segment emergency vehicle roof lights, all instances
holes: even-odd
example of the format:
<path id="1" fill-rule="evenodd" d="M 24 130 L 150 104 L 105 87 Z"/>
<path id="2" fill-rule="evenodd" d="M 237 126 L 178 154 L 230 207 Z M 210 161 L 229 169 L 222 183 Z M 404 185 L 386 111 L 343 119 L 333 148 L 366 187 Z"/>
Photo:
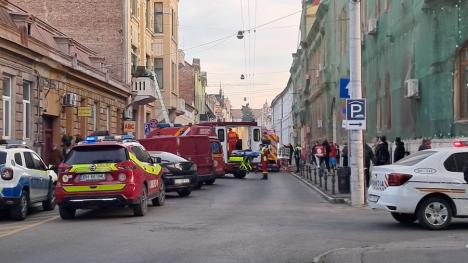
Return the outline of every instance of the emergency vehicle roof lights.
<path id="1" fill-rule="evenodd" d="M 453 143 L 453 146 L 456 147 L 468 147 L 468 141 L 455 140 Z"/>
<path id="2" fill-rule="evenodd" d="M 97 137 L 95 136 L 88 136 L 88 138 L 87 136 L 85 140 L 86 142 L 87 143 L 96 143 L 97 139 Z"/>

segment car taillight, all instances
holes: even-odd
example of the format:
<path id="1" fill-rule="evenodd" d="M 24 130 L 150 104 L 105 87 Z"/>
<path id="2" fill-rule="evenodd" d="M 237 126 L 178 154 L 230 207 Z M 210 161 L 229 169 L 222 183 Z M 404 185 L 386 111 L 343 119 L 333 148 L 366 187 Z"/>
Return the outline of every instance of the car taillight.
<path id="1" fill-rule="evenodd" d="M 127 175 L 124 173 L 119 173 L 118 176 L 118 180 L 121 182 L 123 182 L 127 179 Z"/>
<path id="2" fill-rule="evenodd" d="M 122 170 L 134 170 L 136 169 L 136 165 L 131 161 L 122 161 L 124 162 L 120 162 L 116 164 L 117 169 Z"/>
<path id="3" fill-rule="evenodd" d="M 64 173 L 68 173 L 72 167 L 73 166 L 63 163 L 61 163 L 58 167 L 58 172 L 59 174 Z"/>
<path id="4" fill-rule="evenodd" d="M 1 178 L 4 180 L 12 180 L 13 178 L 13 170 L 10 168 L 3 168 L 0 173 L 1 173 Z"/>
<path id="5" fill-rule="evenodd" d="M 388 175 L 388 186 L 400 186 L 406 183 L 412 176 L 413 175 L 408 174 L 392 173 Z"/>

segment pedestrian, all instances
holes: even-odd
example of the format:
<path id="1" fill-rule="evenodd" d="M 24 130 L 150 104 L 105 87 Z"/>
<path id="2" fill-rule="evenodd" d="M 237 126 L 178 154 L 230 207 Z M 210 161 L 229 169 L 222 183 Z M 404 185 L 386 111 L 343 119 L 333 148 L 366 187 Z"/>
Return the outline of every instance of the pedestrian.
<path id="1" fill-rule="evenodd" d="M 344 144 L 344 146 L 342 150 L 342 155 L 341 153 L 343 161 L 343 162 L 342 166 L 344 167 L 348 167 L 348 145 L 346 141 Z"/>
<path id="2" fill-rule="evenodd" d="M 335 143 L 336 155 L 337 166 L 340 166 L 341 164 L 340 160 L 341 154 L 340 150 L 339 145 Z"/>
<path id="3" fill-rule="evenodd" d="M 402 142 L 400 137 L 398 137 L 395 139 L 395 143 L 396 147 L 394 153 L 394 160 L 392 161 L 396 162 L 405 157 L 405 149 L 404 142 Z"/>
<path id="4" fill-rule="evenodd" d="M 323 163 L 324 163 L 326 167 L 328 172 L 330 172 L 330 165 L 329 161 L 330 153 L 330 146 L 327 140 L 325 139 L 322 144 L 322 153 L 319 157 L 319 165 L 321 168 L 322 164 Z"/>
<path id="5" fill-rule="evenodd" d="M 329 165 L 331 169 L 335 170 L 337 165 L 336 154 L 337 156 L 336 149 L 336 144 L 332 142 L 330 146 L 329 161 Z"/>
<path id="6" fill-rule="evenodd" d="M 291 143 L 287 146 L 285 146 L 289 151 L 289 163 L 290 167 L 292 165 L 292 161 L 293 157 L 294 149 L 293 145 Z"/>
<path id="7" fill-rule="evenodd" d="M 374 137 L 372 148 L 372 149 L 375 155 L 376 151 L 376 150 L 378 146 L 381 142 L 380 138 L 378 135 L 375 139 Z"/>
<path id="8" fill-rule="evenodd" d="M 364 153 L 364 171 L 366 187 L 369 187 L 370 177 L 370 172 L 371 160 L 373 163 L 374 157 L 374 156 L 372 148 L 364 141 L 363 149 Z"/>
<path id="9" fill-rule="evenodd" d="M 299 173 L 300 171 L 300 165 L 301 153 L 301 149 L 300 145 L 296 145 L 296 148 L 294 150 L 294 155 L 296 167 L 296 173 Z"/>
<path id="10" fill-rule="evenodd" d="M 390 163 L 390 154 L 388 148 L 388 144 L 385 136 L 381 136 L 380 138 L 380 142 L 377 146 L 375 150 L 375 159 L 374 163 L 376 166 L 385 165 Z"/>
<path id="11" fill-rule="evenodd" d="M 50 159 L 49 164 L 53 166 L 53 170 L 57 173 L 58 169 L 58 167 L 64 160 L 64 156 L 61 150 L 59 149 L 58 149 L 57 145 L 54 145 L 52 150 L 50 154 Z"/>
<path id="12" fill-rule="evenodd" d="M 317 147 L 319 147 L 320 146 L 318 141 L 315 141 L 314 146 L 312 148 L 312 154 L 311 158 L 312 162 L 315 166 L 318 166 L 319 164 L 317 156 Z"/>
<path id="13" fill-rule="evenodd" d="M 268 160 L 269 152 L 268 145 L 266 144 L 262 144 L 260 145 L 261 153 L 261 159 L 262 173 L 263 175 L 262 180 L 268 180 Z"/>
<path id="14" fill-rule="evenodd" d="M 426 150 L 428 149 L 432 149 L 432 146 L 431 139 L 423 139 L 422 142 L 423 143 L 419 146 L 418 151 Z"/>

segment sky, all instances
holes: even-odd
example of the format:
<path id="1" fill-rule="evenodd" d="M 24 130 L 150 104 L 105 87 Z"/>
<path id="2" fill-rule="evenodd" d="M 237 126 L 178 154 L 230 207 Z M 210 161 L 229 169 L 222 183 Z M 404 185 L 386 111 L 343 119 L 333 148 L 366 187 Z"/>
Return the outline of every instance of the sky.
<path id="1" fill-rule="evenodd" d="M 193 58 L 201 58 L 201 70 L 208 73 L 208 82 L 207 93 L 218 93 L 221 85 L 225 94 L 231 101 L 233 108 L 239 108 L 247 103 L 253 108 L 261 108 L 265 101 L 271 102 L 285 87 L 290 76 L 289 71 L 292 61 L 292 54 L 297 50 L 301 4 L 301 0 L 181 0 L 179 6 L 179 47 L 185 51 L 187 62 L 191 63 Z M 238 30 L 245 30 L 243 41 L 237 39 L 236 35 Z M 262 27 L 261 25 L 286 16 L 288 17 Z M 261 26 L 256 30 L 249 30 L 256 26 Z M 245 79 L 241 81 L 241 74 L 245 75 Z"/>

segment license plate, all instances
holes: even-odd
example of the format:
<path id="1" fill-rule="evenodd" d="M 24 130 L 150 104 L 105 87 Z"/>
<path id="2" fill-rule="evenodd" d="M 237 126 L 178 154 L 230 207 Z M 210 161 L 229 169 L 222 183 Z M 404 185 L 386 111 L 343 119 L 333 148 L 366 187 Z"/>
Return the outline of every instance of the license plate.
<path id="1" fill-rule="evenodd" d="M 378 201 L 379 200 L 379 196 L 371 194 L 369 194 L 368 197 L 368 201 L 370 202 L 374 202 L 374 203 Z"/>
<path id="2" fill-rule="evenodd" d="M 83 174 L 81 175 L 80 176 L 80 181 L 102 181 L 106 179 L 106 175 L 104 174 Z"/>
<path id="3" fill-rule="evenodd" d="M 175 184 L 181 184 L 190 183 L 190 180 L 188 179 L 175 179 Z"/>

